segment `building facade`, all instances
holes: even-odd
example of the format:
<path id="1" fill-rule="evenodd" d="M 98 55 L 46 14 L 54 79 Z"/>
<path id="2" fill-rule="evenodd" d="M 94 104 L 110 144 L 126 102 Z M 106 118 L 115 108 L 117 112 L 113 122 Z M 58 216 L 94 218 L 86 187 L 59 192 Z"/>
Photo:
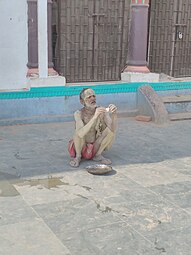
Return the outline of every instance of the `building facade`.
<path id="1" fill-rule="evenodd" d="M 0 90 L 15 90 L 22 89 L 27 87 L 27 77 L 26 79 L 27 72 L 28 50 L 28 39 L 27 16 L 27 4 L 26 0 L 12 0 L 10 5 L 10 1 L 4 0 L 0 0 L 0 8 L 1 12 L 0 19 L 0 33 L 1 37 L 0 42 Z"/>
<path id="2" fill-rule="evenodd" d="M 189 0 L 178 1 L 174 0 L 167 1 L 147 0 L 43 0 L 14 0 L 10 1 L 0 0 L 0 31 L 1 35 L 0 46 L 0 91 L 28 89 L 32 86 L 65 85 L 65 79 L 50 81 L 51 76 L 66 77 L 66 82 L 71 83 L 75 82 L 120 80 L 122 71 L 133 72 L 156 72 L 178 77 L 191 76 L 191 25 L 190 21 L 191 9 L 191 4 Z M 48 83 L 45 81 L 49 78 Z"/>

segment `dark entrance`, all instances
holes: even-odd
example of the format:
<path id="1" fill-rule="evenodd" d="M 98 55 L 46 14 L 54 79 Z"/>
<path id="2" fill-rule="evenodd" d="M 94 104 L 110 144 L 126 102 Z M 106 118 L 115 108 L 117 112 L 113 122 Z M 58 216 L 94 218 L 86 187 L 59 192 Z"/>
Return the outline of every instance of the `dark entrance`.
<path id="1" fill-rule="evenodd" d="M 151 71 L 160 73 L 164 73 L 174 77 L 180 77 L 191 76 L 191 12 L 191 0 L 159 0 L 151 0 L 150 7 L 150 30 L 149 53 L 148 57 L 149 63 L 149 67 Z"/>
<path id="2" fill-rule="evenodd" d="M 58 17 L 57 28 L 57 41 L 55 49 L 55 57 L 54 61 L 56 70 L 62 75 L 66 77 L 67 82 L 98 81 L 106 81 L 119 80 L 121 71 L 126 63 L 128 37 L 129 25 L 130 0 L 57 0 Z"/>

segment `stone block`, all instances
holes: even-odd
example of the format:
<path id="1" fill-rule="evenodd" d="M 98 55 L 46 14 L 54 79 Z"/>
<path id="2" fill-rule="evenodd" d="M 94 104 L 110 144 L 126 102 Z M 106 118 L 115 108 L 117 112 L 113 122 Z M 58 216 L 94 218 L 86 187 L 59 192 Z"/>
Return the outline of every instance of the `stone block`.
<path id="1" fill-rule="evenodd" d="M 152 120 L 151 116 L 141 115 L 136 116 L 135 118 L 137 121 L 148 122 Z"/>
<path id="2" fill-rule="evenodd" d="M 125 72 L 121 73 L 121 79 L 122 81 L 131 82 L 159 82 L 159 74 L 157 73 L 147 73 L 131 72 Z"/>
<path id="3" fill-rule="evenodd" d="M 139 114 L 142 115 L 151 116 L 153 121 L 157 124 L 163 124 L 169 121 L 168 113 L 161 99 L 152 87 L 148 85 L 144 85 L 144 86 L 139 87 L 137 94 L 137 109 L 139 110 Z"/>
<path id="4" fill-rule="evenodd" d="M 65 77 L 61 76 L 50 76 L 46 78 L 37 78 L 39 77 L 32 78 L 28 78 L 28 86 L 27 86 L 28 88 L 37 87 L 49 87 L 64 86 L 66 85 L 66 81 Z"/>

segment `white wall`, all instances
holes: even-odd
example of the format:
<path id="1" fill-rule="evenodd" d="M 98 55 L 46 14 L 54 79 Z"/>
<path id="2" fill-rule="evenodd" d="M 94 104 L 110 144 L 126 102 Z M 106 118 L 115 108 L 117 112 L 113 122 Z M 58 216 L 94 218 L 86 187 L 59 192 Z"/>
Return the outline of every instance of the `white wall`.
<path id="1" fill-rule="evenodd" d="M 27 71 L 28 51 L 28 39 L 27 16 L 27 0 L 0 0 L 0 90 L 15 90 L 25 88 L 27 83 L 26 75 Z"/>

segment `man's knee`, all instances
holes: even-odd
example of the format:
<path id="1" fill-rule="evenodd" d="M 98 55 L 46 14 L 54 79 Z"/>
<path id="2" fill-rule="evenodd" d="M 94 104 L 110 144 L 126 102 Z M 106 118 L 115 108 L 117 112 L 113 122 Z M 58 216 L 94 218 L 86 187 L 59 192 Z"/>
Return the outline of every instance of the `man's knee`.
<path id="1" fill-rule="evenodd" d="M 75 132 L 73 138 L 74 141 L 80 142 L 84 142 L 84 138 L 81 138 L 78 133 L 79 132 Z"/>
<path id="2" fill-rule="evenodd" d="M 115 133 L 112 131 L 107 127 L 105 130 L 106 132 L 106 137 L 110 138 L 111 140 L 115 137 Z"/>
<path id="3" fill-rule="evenodd" d="M 115 138 L 115 133 L 108 128 L 106 129 L 108 129 L 107 132 L 106 138 L 105 138 L 107 142 L 105 143 L 107 144 L 105 148 L 105 150 L 109 150 L 112 146 Z"/>
<path id="4" fill-rule="evenodd" d="M 100 146 L 98 152 L 105 150 L 107 150 L 111 148 L 114 140 L 115 134 L 116 133 L 112 132 L 108 127 L 105 131 L 104 129 L 105 133 L 105 135 L 103 140 L 101 141 Z"/>

